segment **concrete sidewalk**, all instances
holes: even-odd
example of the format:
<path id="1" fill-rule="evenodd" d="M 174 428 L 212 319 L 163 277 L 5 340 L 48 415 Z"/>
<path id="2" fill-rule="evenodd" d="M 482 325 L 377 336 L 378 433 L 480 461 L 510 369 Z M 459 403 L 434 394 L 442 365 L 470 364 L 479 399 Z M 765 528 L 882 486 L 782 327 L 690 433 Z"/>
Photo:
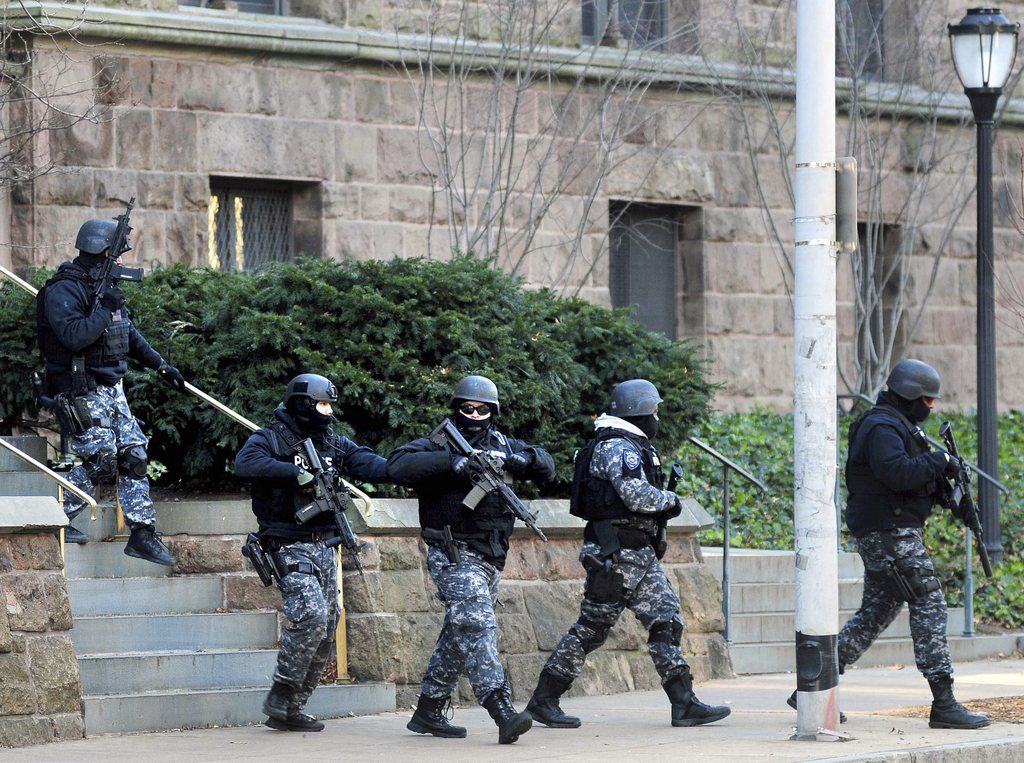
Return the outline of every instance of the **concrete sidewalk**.
<path id="1" fill-rule="evenodd" d="M 789 742 L 797 714 L 784 704 L 796 681 L 791 674 L 762 675 L 707 682 L 699 687 L 699 698 L 712 704 L 727 703 L 735 709 L 730 717 L 714 725 L 696 728 L 671 728 L 666 697 L 660 691 L 568 699 L 563 707 L 584 718 L 582 729 L 554 730 L 537 726 L 512 746 L 497 746 L 495 728 L 482 708 L 459 709 L 455 721 L 470 728 L 467 740 L 445 740 L 411 734 L 405 728 L 410 712 L 328 721 L 326 731 L 316 734 L 290 734 L 259 727 L 228 728 L 106 737 L 0 753 L 3 761 L 90 761 L 135 760 L 198 763 L 209 761 L 282 759 L 366 761 L 528 761 L 661 760 L 680 757 L 714 761 L 905 760 L 914 762 L 983 760 L 987 763 L 1024 760 L 1024 725 L 999 723 L 979 731 L 930 730 L 926 720 L 885 715 L 885 710 L 928 704 L 931 698 L 926 683 L 914 667 L 849 670 L 842 685 L 842 705 L 850 720 L 841 728 L 853 738 L 841 743 Z M 1024 659 L 958 664 L 955 691 L 961 701 L 991 697 L 1024 695 Z"/>

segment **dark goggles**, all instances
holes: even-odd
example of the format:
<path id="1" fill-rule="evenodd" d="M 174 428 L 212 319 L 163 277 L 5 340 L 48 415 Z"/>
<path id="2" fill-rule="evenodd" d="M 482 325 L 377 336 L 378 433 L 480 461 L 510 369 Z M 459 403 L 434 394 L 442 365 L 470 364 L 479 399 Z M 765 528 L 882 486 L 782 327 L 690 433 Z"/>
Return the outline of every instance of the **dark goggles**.
<path id="1" fill-rule="evenodd" d="M 484 416 L 491 414 L 492 409 L 489 404 L 483 403 L 464 402 L 460 405 L 458 410 L 463 414 L 468 416 L 475 413 Z"/>

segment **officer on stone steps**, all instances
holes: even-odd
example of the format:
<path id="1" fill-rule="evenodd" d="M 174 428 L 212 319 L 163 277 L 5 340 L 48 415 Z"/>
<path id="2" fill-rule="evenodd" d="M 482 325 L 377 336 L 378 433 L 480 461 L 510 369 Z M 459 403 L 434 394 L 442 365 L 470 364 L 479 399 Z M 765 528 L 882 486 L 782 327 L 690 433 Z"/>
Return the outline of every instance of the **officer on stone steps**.
<path id="1" fill-rule="evenodd" d="M 443 737 L 465 738 L 467 729 L 450 724 L 444 714 L 461 672 L 467 672 L 476 697 L 498 726 L 500 744 L 510 744 L 532 727 L 529 713 L 518 713 L 511 703 L 511 691 L 499 658 L 497 626 L 494 607 L 515 518 L 506 512 L 493 496 L 487 495 L 472 511 L 462 503 L 473 486 L 467 473 L 468 458 L 450 453 L 446 448 L 424 437 L 399 448 L 387 459 L 395 483 L 416 488 L 419 501 L 419 519 L 427 546 L 427 567 L 446 608 L 445 620 L 422 683 L 417 708 L 407 727 L 413 732 Z M 492 425 L 500 410 L 497 388 L 491 380 L 481 376 L 468 376 L 459 381 L 450 400 L 451 419 L 470 445 L 503 460 L 505 475 L 545 482 L 554 474 L 553 459 L 544 449 L 504 435 Z"/>
<path id="2" fill-rule="evenodd" d="M 990 725 L 986 716 L 969 712 L 953 697 L 952 663 L 946 635 L 947 606 L 922 536 L 924 524 L 939 496 L 940 480 L 955 473 L 958 467 L 945 452 L 931 450 L 919 426 L 929 415 L 940 394 L 940 377 L 934 368 L 918 360 L 907 359 L 894 366 L 887 380 L 887 390 L 880 395 L 875 405 L 850 426 L 846 478 L 848 493 L 846 521 L 865 567 L 862 605 L 841 631 L 837 642 L 840 671 L 858 660 L 907 602 L 916 663 L 928 682 L 933 694 L 929 725 L 933 728 L 975 729 Z M 795 696 L 789 702 L 795 707 Z"/>
<path id="3" fill-rule="evenodd" d="M 131 358 L 152 369 L 176 389 L 184 389 L 184 379 L 178 370 L 163 360 L 135 328 L 125 307 L 125 295 L 115 282 L 108 283 L 94 308 L 93 297 L 105 258 L 117 259 L 131 248 L 127 240 L 121 252 L 110 251 L 117 225 L 113 220 L 91 220 L 80 226 L 75 245 L 80 254 L 73 260 L 62 264 L 37 295 L 37 334 L 46 369 L 48 393 L 70 397 L 79 412 L 73 432 L 65 419 L 61 424 L 72 452 L 83 460 L 70 472 L 67 479 L 92 495 L 98 484 L 117 484 L 120 505 L 131 532 L 125 554 L 163 565 L 174 565 L 175 559 L 155 533 L 155 517 L 147 475 L 147 439 L 129 408 L 121 384 Z M 70 520 L 85 508 L 85 503 L 69 493 L 63 507 Z M 87 537 L 69 524 L 65 531 L 66 542 L 87 543 Z"/>
<path id="4" fill-rule="evenodd" d="M 536 721 L 553 728 L 574 728 L 581 725 L 580 719 L 563 713 L 558 701 L 583 669 L 586 655 L 600 647 L 625 608 L 630 608 L 648 632 L 648 649 L 672 706 L 672 726 L 698 726 L 720 720 L 732 712 L 725 706 L 709 706 L 696 699 L 690 669 L 679 648 L 683 628 L 679 601 L 659 562 L 666 549 L 657 542 L 660 522 L 679 515 L 682 506 L 675 493 L 663 489 L 664 479 L 658 455 L 651 442 L 658 432 L 658 405 L 663 402 L 655 386 L 647 380 L 635 379 L 618 384 L 613 391 L 610 413 L 597 418 L 595 439 L 577 453 L 570 502 L 570 513 L 587 520 L 580 559 L 587 573 L 580 618 L 563 637 L 544 666 L 527 709 Z"/>
<path id="5" fill-rule="evenodd" d="M 294 514 L 311 502 L 313 477 L 304 467 L 293 446 L 309 437 L 322 461 L 338 481 L 343 474 L 364 482 L 389 483 L 386 459 L 332 431 L 333 404 L 338 399 L 335 385 L 322 375 L 302 374 L 288 382 L 285 404 L 275 410 L 270 425 L 252 434 L 236 457 L 236 475 L 251 482 L 252 509 L 259 523 L 259 545 L 275 560 L 285 615 L 293 625 L 283 632 L 273 684 L 262 708 L 269 717 L 265 725 L 275 729 L 293 731 L 322 731 L 325 724 L 301 711 L 317 686 L 335 647 L 335 633 L 339 622 L 337 564 L 336 549 L 326 543 L 337 535 L 332 514 L 324 512 L 299 525 Z"/>

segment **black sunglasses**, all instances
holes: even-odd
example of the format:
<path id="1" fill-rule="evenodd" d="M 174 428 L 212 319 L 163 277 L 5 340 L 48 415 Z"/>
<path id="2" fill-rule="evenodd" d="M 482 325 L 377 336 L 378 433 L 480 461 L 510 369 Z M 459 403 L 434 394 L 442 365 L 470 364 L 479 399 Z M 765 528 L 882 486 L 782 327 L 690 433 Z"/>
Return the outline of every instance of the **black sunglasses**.
<path id="1" fill-rule="evenodd" d="M 480 404 L 478 403 L 464 402 L 459 407 L 460 412 L 466 415 L 470 415 L 474 413 L 481 415 L 487 415 L 491 413 L 491 406 L 487 404 Z"/>

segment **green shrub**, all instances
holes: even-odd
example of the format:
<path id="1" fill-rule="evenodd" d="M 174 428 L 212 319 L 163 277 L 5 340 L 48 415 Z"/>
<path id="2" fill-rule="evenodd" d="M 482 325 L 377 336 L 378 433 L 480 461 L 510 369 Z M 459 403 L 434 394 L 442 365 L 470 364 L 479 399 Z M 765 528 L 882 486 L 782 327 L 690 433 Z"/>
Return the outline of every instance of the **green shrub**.
<path id="1" fill-rule="evenodd" d="M 757 490 L 735 474 L 731 477 L 731 543 L 740 548 L 793 549 L 792 416 L 759 410 L 749 413 L 712 416 L 693 432 L 767 484 L 771 492 L 767 500 L 761 500 Z M 1024 514 L 1019 507 L 1024 491 L 1024 418 L 1017 412 L 1000 417 L 1000 475 L 1012 494 L 1001 501 L 1005 555 L 992 580 L 985 579 L 974 554 L 975 608 L 981 618 L 1010 627 L 1024 626 Z M 936 509 L 926 525 L 925 538 L 951 607 L 963 604 L 965 530 L 946 510 Z M 701 534 L 701 542 L 710 546 L 723 544 L 721 466 L 688 443 L 677 454 L 687 476 L 680 491 L 691 494 L 716 517 L 716 526 Z M 973 415 L 939 412 L 926 421 L 925 430 L 936 439 L 942 420 L 952 420 L 960 449 L 967 459 L 974 461 L 976 452 L 976 429 Z M 840 465 L 845 464 L 847 432 L 853 417 L 840 417 Z M 844 526 L 843 548 L 852 551 L 856 549 Z M 841 502 L 845 500 L 845 486 L 840 482 Z"/>
<path id="2" fill-rule="evenodd" d="M 330 377 L 339 387 L 338 415 L 344 432 L 383 453 L 432 429 L 445 413 L 453 385 L 463 374 L 483 373 L 496 381 L 502 401 L 502 428 L 548 447 L 557 462 L 559 483 L 549 490 L 562 491 L 571 475 L 572 454 L 591 433 L 590 417 L 605 410 L 612 383 L 639 375 L 653 379 L 665 397 L 662 443 L 676 449 L 687 431 L 705 417 L 711 391 L 695 348 L 646 331 L 624 311 L 609 311 L 576 299 L 557 299 L 550 291 L 526 291 L 520 282 L 470 257 L 445 263 L 417 260 L 354 262 L 309 261 L 277 266 L 253 275 L 176 267 L 155 273 L 139 285 L 124 286 L 135 321 L 152 345 L 198 386 L 256 422 L 265 423 L 292 375 L 310 370 Z M 248 431 L 192 396 L 173 391 L 149 372 L 128 375 L 129 394 L 134 413 L 146 421 L 151 458 L 168 467 L 163 480 L 209 487 L 221 484 Z M 32 305 L 27 299 L 0 305 L 5 389 L 20 388 L 0 399 L 7 428 L 31 405 L 23 379 L 38 363 L 32 331 L 21 326 Z"/>

